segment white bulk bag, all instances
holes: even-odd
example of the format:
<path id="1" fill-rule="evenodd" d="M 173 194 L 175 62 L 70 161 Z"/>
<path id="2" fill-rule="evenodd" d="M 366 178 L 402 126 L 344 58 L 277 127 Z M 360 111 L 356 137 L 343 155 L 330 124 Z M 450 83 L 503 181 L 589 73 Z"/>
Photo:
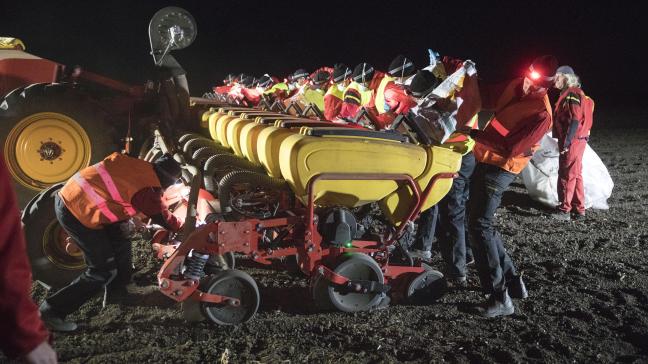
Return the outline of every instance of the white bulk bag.
<path id="1" fill-rule="evenodd" d="M 557 141 L 548 134 L 541 139 L 540 149 L 536 152 L 527 166 L 520 174 L 531 198 L 550 207 L 555 207 L 559 204 L 557 190 L 559 154 Z M 608 209 L 607 200 L 611 195 L 614 184 L 604 164 L 595 152 L 587 145 L 583 157 L 583 168 L 582 172 L 585 194 L 585 208 Z"/>

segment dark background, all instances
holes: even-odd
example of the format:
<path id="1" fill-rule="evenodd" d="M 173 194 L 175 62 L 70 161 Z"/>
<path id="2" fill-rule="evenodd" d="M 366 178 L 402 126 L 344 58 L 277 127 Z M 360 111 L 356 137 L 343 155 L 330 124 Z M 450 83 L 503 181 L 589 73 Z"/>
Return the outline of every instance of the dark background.
<path id="1" fill-rule="evenodd" d="M 471 3 L 467 1 L 444 2 L 434 1 L 409 2 L 405 1 L 215 1 L 45 1 L 41 2 L 0 0 L 0 35 L 19 37 L 26 43 L 28 52 L 69 65 L 79 64 L 89 70 L 132 83 L 140 83 L 153 75 L 147 32 L 148 23 L 154 12 L 167 5 L 185 7 L 196 19 L 199 31 L 196 41 L 189 47 L 174 54 L 188 72 L 192 95 L 199 96 L 217 84 L 230 72 L 243 72 L 259 75 L 266 73 L 283 76 L 301 67 L 312 70 L 320 66 L 343 62 L 353 66 L 363 60 L 379 68 L 384 70 L 392 58 L 400 53 L 410 56 L 420 68 L 427 65 L 427 47 L 447 55 L 476 60 L 481 77 L 491 82 L 521 74 L 535 55 L 554 54 L 561 64 L 570 64 L 582 78 L 584 90 L 596 100 L 598 110 L 628 112 L 645 116 L 646 50 L 646 17 L 639 7 L 628 2 L 564 2 L 532 1 Z"/>

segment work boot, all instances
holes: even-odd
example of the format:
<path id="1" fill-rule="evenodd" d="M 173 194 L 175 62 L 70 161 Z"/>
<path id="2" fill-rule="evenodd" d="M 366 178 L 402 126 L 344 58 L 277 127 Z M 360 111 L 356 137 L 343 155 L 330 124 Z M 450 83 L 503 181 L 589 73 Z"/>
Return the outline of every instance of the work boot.
<path id="1" fill-rule="evenodd" d="M 573 213 L 571 217 L 572 220 L 577 221 L 585 219 L 585 212 L 581 213 L 575 212 L 577 213 Z"/>
<path id="2" fill-rule="evenodd" d="M 65 316 L 60 314 L 56 313 L 48 303 L 44 301 L 39 308 L 41 318 L 47 328 L 53 331 L 64 332 L 74 332 L 77 328 L 77 324 L 73 322 L 64 320 Z"/>
<path id="3" fill-rule="evenodd" d="M 421 259 L 419 260 L 426 261 L 430 261 L 432 257 L 432 253 L 429 251 L 421 250 L 417 249 L 413 249 L 409 251 L 411 257 Z"/>
<path id="4" fill-rule="evenodd" d="M 551 217 L 556 220 L 563 221 L 570 221 L 571 219 L 569 212 L 559 211 L 557 212 L 552 214 Z"/>
<path id="5" fill-rule="evenodd" d="M 506 280 L 506 284 L 509 295 L 511 298 L 522 299 L 526 299 L 529 295 L 524 282 L 521 275 L 518 275 Z"/>
<path id="6" fill-rule="evenodd" d="M 500 292 L 495 292 L 489 295 L 488 300 L 477 307 L 477 311 L 482 317 L 491 318 L 495 317 L 512 315 L 514 312 L 514 307 L 511 299 L 506 290 Z"/>
<path id="7" fill-rule="evenodd" d="M 102 307 L 106 308 L 107 305 L 114 304 L 130 304 L 134 302 L 145 298 L 155 292 L 159 292 L 159 287 L 154 285 L 148 286 L 138 286 L 131 283 L 126 285 L 110 286 L 106 286 L 102 303 Z"/>

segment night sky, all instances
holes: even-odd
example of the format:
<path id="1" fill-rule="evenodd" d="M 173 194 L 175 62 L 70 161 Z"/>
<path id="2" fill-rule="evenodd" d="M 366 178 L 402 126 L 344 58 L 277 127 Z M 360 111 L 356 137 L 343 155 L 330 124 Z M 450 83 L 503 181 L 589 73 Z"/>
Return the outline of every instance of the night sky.
<path id="1" fill-rule="evenodd" d="M 222 1 L 214 0 L 192 1 L 46 1 L 40 2 L 0 0 L 0 35 L 19 37 L 26 43 L 28 52 L 69 65 L 79 64 L 88 70 L 131 83 L 141 83 L 153 74 L 147 32 L 148 22 L 156 10 L 169 5 L 181 6 L 192 13 L 198 24 L 198 37 L 191 46 L 174 54 L 187 71 L 192 94 L 198 97 L 230 72 L 244 72 L 256 75 L 267 73 L 283 76 L 299 68 L 312 69 L 342 61 L 352 66 L 364 60 L 384 70 L 394 56 L 400 53 L 412 58 L 419 67 L 427 66 L 427 47 L 444 54 L 474 60 L 483 79 L 493 81 L 519 75 L 534 57 L 543 54 L 554 54 L 561 64 L 570 64 L 582 78 L 584 90 L 596 100 L 599 110 L 617 110 L 630 109 L 643 114 L 646 109 L 646 43 L 646 16 L 634 2 L 549 2 L 545 1 L 487 2 L 472 4 L 468 1 L 439 2 L 373 1 Z"/>

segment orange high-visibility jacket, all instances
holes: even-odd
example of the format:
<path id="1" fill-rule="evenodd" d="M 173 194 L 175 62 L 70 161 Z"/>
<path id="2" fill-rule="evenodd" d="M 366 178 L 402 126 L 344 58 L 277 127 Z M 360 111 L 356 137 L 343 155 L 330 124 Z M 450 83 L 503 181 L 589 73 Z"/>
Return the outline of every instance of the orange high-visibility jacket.
<path id="1" fill-rule="evenodd" d="M 523 170 L 539 145 L 540 138 L 551 129 L 552 121 L 551 107 L 546 92 L 529 95 L 522 95 L 522 87 L 523 79 L 519 78 L 505 84 L 496 86 L 491 89 L 487 87 L 481 89 L 482 108 L 496 111 L 491 120 L 484 130 L 476 134 L 475 139 L 477 143 L 473 150 L 476 159 L 480 162 L 495 165 L 516 175 Z"/>
<path id="2" fill-rule="evenodd" d="M 105 225 L 125 220 L 137 213 L 131 204 L 132 197 L 139 191 L 146 188 L 161 188 L 160 182 L 151 163 L 142 160 L 117 153 L 113 153 L 101 162 L 83 169 L 68 181 L 60 191 L 59 195 L 70 212 L 85 226 L 91 229 L 101 229 Z"/>

